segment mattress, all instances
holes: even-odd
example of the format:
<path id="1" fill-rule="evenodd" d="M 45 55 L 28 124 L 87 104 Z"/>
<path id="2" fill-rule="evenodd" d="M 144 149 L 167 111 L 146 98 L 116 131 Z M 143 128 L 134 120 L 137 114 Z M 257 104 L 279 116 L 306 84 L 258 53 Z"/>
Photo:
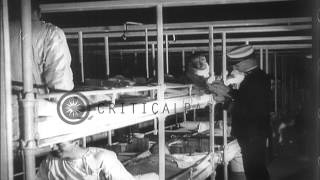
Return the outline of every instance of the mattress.
<path id="1" fill-rule="evenodd" d="M 205 179 L 213 173 L 215 173 L 216 163 L 210 163 L 212 159 L 212 154 L 196 154 L 192 155 L 180 154 L 174 154 L 172 155 L 166 155 L 165 168 L 165 175 L 166 179 L 174 179 L 178 180 L 193 179 Z M 126 169 L 133 175 L 143 174 L 152 172 L 159 173 L 159 159 L 158 154 L 154 154 L 147 157 L 133 161 L 126 165 Z"/>

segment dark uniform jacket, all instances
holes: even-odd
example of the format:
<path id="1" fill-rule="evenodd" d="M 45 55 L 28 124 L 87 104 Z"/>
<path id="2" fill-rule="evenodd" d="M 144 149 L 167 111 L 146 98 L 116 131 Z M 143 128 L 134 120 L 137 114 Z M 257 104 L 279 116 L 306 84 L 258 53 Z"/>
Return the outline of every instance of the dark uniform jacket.
<path id="1" fill-rule="evenodd" d="M 270 105 L 271 96 L 270 83 L 268 76 L 261 70 L 259 68 L 255 68 L 247 73 L 246 77 L 241 84 L 239 90 L 234 90 L 231 92 L 234 102 L 232 110 L 232 135 L 238 139 L 243 138 L 247 139 L 248 138 L 256 136 L 262 136 L 266 137 L 270 130 L 270 121 L 269 117 Z"/>

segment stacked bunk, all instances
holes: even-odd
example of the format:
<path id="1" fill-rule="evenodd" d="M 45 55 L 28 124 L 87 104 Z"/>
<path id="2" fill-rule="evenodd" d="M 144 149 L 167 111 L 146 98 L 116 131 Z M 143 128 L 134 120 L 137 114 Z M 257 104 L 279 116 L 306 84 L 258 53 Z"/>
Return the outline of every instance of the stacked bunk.
<path id="1" fill-rule="evenodd" d="M 88 119 L 79 124 L 68 124 L 62 121 L 57 113 L 58 101 L 64 94 L 62 93 L 38 95 L 35 101 L 36 113 L 34 117 L 35 121 L 31 128 L 35 133 L 34 137 L 27 136 L 27 140 L 35 140 L 36 142 L 31 149 L 49 146 L 61 142 L 83 137 L 90 136 L 103 132 L 108 132 L 109 144 L 112 144 L 111 131 L 120 128 L 153 120 L 159 138 L 158 145 L 159 151 L 139 158 L 135 158 L 125 163 L 128 170 L 134 174 L 140 174 L 144 172 L 159 172 L 160 179 L 205 179 L 210 176 L 214 177 L 217 164 L 221 162 L 221 155 L 225 169 L 225 176 L 227 180 L 227 171 L 226 152 L 222 155 L 216 151 L 214 136 L 223 136 L 222 148 L 227 146 L 227 112 L 223 112 L 223 121 L 219 134 L 214 131 L 214 109 L 216 104 L 211 95 L 204 92 L 200 92 L 191 84 L 173 84 L 165 83 L 164 76 L 164 68 L 169 74 L 169 52 L 182 52 L 183 70 L 186 63 L 185 56 L 186 52 L 198 51 L 209 52 L 210 75 L 214 76 L 214 50 L 221 50 L 222 68 L 222 79 L 226 80 L 227 76 L 226 65 L 226 55 L 227 49 L 248 41 L 255 43 L 253 46 L 261 51 L 302 48 L 310 48 L 310 43 L 290 43 L 300 41 L 304 42 L 312 39 L 306 36 L 282 37 L 231 38 L 227 39 L 226 35 L 238 33 L 281 32 L 296 31 L 310 29 L 310 18 L 303 18 L 289 19 L 291 18 L 238 21 L 231 21 L 191 23 L 163 24 L 162 7 L 193 5 L 215 4 L 215 1 L 201 1 L 197 3 L 190 1 L 175 1 L 170 2 L 158 1 L 143 2 L 133 1 L 88 2 L 55 4 L 45 4 L 40 8 L 45 12 L 72 12 L 90 10 L 100 10 L 130 8 L 145 8 L 156 7 L 157 15 L 157 24 L 132 26 L 133 31 L 126 34 L 128 36 L 145 36 L 144 48 L 133 48 L 125 49 L 121 47 L 130 44 L 141 45 L 141 42 L 129 42 L 113 43 L 109 42 L 109 38 L 122 36 L 123 32 L 123 26 L 98 27 L 86 28 L 64 28 L 68 38 L 78 38 L 79 53 L 81 68 L 81 80 L 85 83 L 83 56 L 83 38 L 104 38 L 106 65 L 106 76 L 110 76 L 110 53 L 129 52 L 146 52 L 146 62 L 148 62 L 148 55 L 150 51 L 153 55 L 152 59 L 155 59 L 155 44 L 164 44 L 163 35 L 166 41 L 166 67 L 164 67 L 163 46 L 157 46 L 157 83 L 152 85 L 134 86 L 120 83 L 119 87 L 109 87 L 110 82 L 98 81 L 88 82 L 99 86 L 99 90 L 77 91 L 87 98 L 90 106 Z M 182 154 L 174 156 L 175 164 L 171 160 L 173 155 L 166 155 L 165 144 L 165 118 L 170 115 L 180 113 L 186 113 L 186 104 L 188 104 L 188 110 L 210 107 L 209 120 L 206 126 L 209 148 L 200 154 L 193 154 L 194 160 L 186 166 L 177 166 L 182 163 L 178 160 L 191 158 L 190 154 Z M 168 47 L 168 34 L 181 35 L 199 35 L 208 34 L 209 38 L 205 39 L 182 40 L 173 42 L 177 47 Z M 27 174 L 27 180 L 31 180 L 35 172 L 35 167 L 29 167 Z M 177 131 L 194 132 L 186 127 L 173 131 L 166 131 L 173 134 Z M 269 44 L 262 43 L 269 40 L 274 42 L 285 41 L 289 43 Z M 148 41 L 148 36 L 156 36 L 158 41 Z M 113 45 L 121 48 L 109 50 L 109 46 Z M 221 39 L 214 39 L 214 34 L 219 34 Z M 151 74 L 147 66 L 147 78 Z M 31 157 L 26 161 L 33 161 Z M 92 45 L 97 47 L 97 42 Z M 214 43 L 220 44 L 214 47 Z M 126 102 L 125 106 L 120 102 Z M 155 112 L 154 106 L 158 108 Z M 148 45 L 152 46 L 151 51 Z M 26 153 L 26 155 L 35 155 Z"/>

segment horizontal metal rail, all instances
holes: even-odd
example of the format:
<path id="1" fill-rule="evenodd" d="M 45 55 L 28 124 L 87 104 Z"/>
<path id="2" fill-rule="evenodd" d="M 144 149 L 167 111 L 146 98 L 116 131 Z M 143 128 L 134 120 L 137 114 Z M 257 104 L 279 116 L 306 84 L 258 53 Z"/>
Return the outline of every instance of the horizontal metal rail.
<path id="1" fill-rule="evenodd" d="M 253 3 L 272 2 L 293 1 L 291 0 L 195 0 L 139 0 L 113 0 L 109 1 L 104 1 L 82 2 L 63 3 L 41 4 L 41 8 L 44 13 L 67 12 L 90 11 L 104 10 L 125 9 L 147 8 L 154 7 L 158 5 L 162 5 L 164 7 L 198 6 L 202 5 L 237 4 Z"/>
<path id="2" fill-rule="evenodd" d="M 312 40 L 312 36 L 280 36 L 278 37 L 261 37 L 241 38 L 231 38 L 227 39 L 227 43 L 231 43 L 250 42 L 277 42 L 286 41 L 284 42 L 291 41 L 308 41 Z M 208 44 L 209 40 L 207 39 L 199 39 L 195 40 L 182 40 L 170 41 L 170 45 L 191 44 Z M 145 42 L 143 41 L 130 41 L 128 42 L 111 42 L 110 41 L 109 46 L 145 46 Z M 104 42 L 88 42 L 83 44 L 86 46 L 104 46 Z M 220 43 L 223 41 L 220 39 L 216 39 L 215 38 L 214 43 Z M 148 44 L 151 45 L 157 43 L 154 41 L 149 41 Z M 70 46 L 77 46 L 79 45 L 75 43 L 71 43 Z"/>
<path id="3" fill-rule="evenodd" d="M 174 23 L 164 24 L 163 29 L 167 30 L 170 29 L 176 29 L 199 28 L 206 28 L 210 25 L 213 25 L 214 28 L 229 27 L 238 27 L 242 26 L 246 27 L 251 26 L 256 26 L 279 25 L 284 25 L 305 24 L 303 23 L 309 24 L 313 21 L 311 17 L 295 17 L 293 18 L 275 18 L 261 19 L 239 20 L 214 21 L 202 22 Z M 102 26 L 84 27 L 62 28 L 67 33 L 77 33 L 80 31 L 84 33 L 101 32 L 111 32 L 122 31 L 124 30 L 123 25 L 118 25 L 116 26 Z M 156 24 L 148 24 L 146 25 L 130 25 L 129 31 L 143 31 L 144 29 L 148 29 L 148 31 L 156 31 Z"/>
<path id="4" fill-rule="evenodd" d="M 296 44 L 292 43 L 294 44 L 278 44 L 258 45 L 253 45 L 254 48 L 258 49 L 263 48 L 267 48 L 270 50 L 281 50 L 300 49 L 309 49 L 313 46 L 312 45 L 311 43 L 306 43 Z M 186 51 L 184 52 L 201 51 L 206 51 L 210 50 L 207 48 L 209 47 L 203 46 L 194 47 L 196 46 L 191 46 L 189 47 L 171 47 L 169 50 L 169 52 L 179 52 Z M 110 50 L 110 53 L 132 53 L 137 52 L 144 53 L 146 49 L 142 48 L 123 48 L 121 49 L 114 49 Z M 104 52 L 101 50 L 92 50 L 89 52 L 95 54 L 100 54 Z M 223 48 L 219 45 L 220 46 L 215 46 L 214 50 L 217 51 L 221 51 L 222 49 Z M 235 46 L 228 46 L 227 49 L 231 49 L 237 47 Z"/>
<path id="5" fill-rule="evenodd" d="M 214 32 L 216 34 L 220 34 L 224 32 L 229 34 L 240 33 L 254 33 L 275 32 L 286 32 L 291 31 L 306 30 L 310 30 L 312 29 L 312 25 L 306 24 L 308 25 L 282 25 L 278 26 L 252 27 L 242 27 L 220 28 L 216 28 Z M 186 29 L 184 30 L 164 30 L 164 34 L 186 35 L 193 35 L 208 34 L 208 29 Z M 103 33 L 89 33 L 83 34 L 83 38 L 104 38 L 105 36 L 112 37 L 121 37 L 123 34 L 123 32 L 107 32 Z M 126 37 L 144 37 L 145 35 L 146 34 L 142 31 L 132 32 L 128 31 L 130 32 L 126 32 Z M 77 39 L 79 35 L 75 34 L 67 34 L 66 37 L 70 39 Z M 158 34 L 154 31 L 150 31 L 148 34 L 149 38 L 151 36 L 155 36 Z"/>
<path id="6" fill-rule="evenodd" d="M 133 86 L 135 87 L 122 88 L 103 90 L 84 91 L 79 92 L 86 96 L 93 95 L 110 94 L 124 93 L 133 92 L 145 91 L 156 90 L 160 87 L 158 86 Z M 40 94 L 36 97 L 39 99 L 48 98 L 58 98 L 69 92 L 65 92 L 67 93 L 56 93 L 44 94 Z"/>

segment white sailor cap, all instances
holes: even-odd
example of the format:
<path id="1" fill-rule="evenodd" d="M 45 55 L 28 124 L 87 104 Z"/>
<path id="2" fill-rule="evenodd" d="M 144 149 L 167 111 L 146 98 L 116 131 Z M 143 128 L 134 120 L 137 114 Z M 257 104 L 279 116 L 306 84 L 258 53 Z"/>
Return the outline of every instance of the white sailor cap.
<path id="1" fill-rule="evenodd" d="M 253 54 L 254 50 L 254 48 L 250 45 L 242 45 L 240 46 L 239 46 L 230 50 L 231 51 L 227 52 L 227 56 L 232 59 L 240 59 L 245 58 Z"/>

